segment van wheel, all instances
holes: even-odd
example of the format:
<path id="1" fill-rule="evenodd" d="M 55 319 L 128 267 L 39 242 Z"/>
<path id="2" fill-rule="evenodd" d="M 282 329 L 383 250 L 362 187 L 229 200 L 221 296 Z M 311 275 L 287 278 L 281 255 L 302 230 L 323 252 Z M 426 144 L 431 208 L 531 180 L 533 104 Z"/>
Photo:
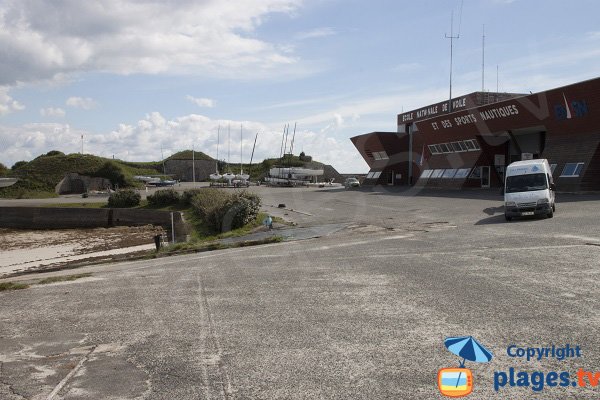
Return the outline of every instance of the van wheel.
<path id="1" fill-rule="evenodd" d="M 547 218 L 553 218 L 553 211 L 551 211 L 547 214 Z"/>
<path id="2" fill-rule="evenodd" d="M 555 212 L 556 210 L 555 203 L 553 203 L 552 206 L 552 211 Z"/>
<path id="3" fill-rule="evenodd" d="M 505 220 L 508 222 L 512 221 L 512 217 L 507 215 L 506 213 L 505 216 Z"/>

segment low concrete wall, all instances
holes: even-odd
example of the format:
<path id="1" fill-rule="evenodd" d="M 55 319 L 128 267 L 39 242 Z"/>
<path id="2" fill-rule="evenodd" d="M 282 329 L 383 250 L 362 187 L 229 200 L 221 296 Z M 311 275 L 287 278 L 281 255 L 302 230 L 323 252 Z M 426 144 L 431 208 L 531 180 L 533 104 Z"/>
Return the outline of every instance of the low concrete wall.
<path id="1" fill-rule="evenodd" d="M 29 229 L 60 229 L 109 227 L 114 226 L 128 226 L 159 225 L 167 230 L 170 240 L 172 236 L 171 229 L 171 212 L 163 211 L 136 209 L 107 209 L 73 208 L 17 207 L 0 207 L 0 228 Z M 185 236 L 189 233 L 181 212 L 173 212 L 173 222 L 177 242 L 185 240 Z"/>

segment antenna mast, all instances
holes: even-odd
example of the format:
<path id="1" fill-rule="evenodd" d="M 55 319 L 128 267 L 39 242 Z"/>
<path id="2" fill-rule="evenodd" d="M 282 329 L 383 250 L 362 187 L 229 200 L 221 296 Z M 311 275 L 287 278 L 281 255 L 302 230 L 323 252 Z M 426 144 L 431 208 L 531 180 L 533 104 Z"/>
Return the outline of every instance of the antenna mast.
<path id="1" fill-rule="evenodd" d="M 457 34 L 455 37 L 453 31 L 453 12 L 452 10 L 451 21 L 451 33 L 449 37 L 446 33 L 445 37 L 449 39 L 450 39 L 450 65 L 449 88 L 449 101 L 448 112 L 452 112 L 452 80 L 453 58 L 453 40 L 455 39 L 459 39 L 460 35 L 461 34 Z"/>
<path id="2" fill-rule="evenodd" d="M 483 25 L 482 44 L 482 92 L 486 91 L 485 90 L 485 42 L 485 25 Z"/>
<path id="3" fill-rule="evenodd" d="M 452 9 L 451 18 L 451 31 L 450 36 L 446 35 L 444 36 L 450 40 L 450 68 L 449 91 L 449 102 L 448 112 L 452 112 L 452 80 L 453 58 L 453 43 L 454 39 L 460 39 L 460 28 L 462 21 L 462 9 L 464 0 L 461 1 L 461 5 L 459 23 L 459 28 L 458 32 L 456 36 L 454 36 L 453 27 L 453 15 L 454 13 Z"/>

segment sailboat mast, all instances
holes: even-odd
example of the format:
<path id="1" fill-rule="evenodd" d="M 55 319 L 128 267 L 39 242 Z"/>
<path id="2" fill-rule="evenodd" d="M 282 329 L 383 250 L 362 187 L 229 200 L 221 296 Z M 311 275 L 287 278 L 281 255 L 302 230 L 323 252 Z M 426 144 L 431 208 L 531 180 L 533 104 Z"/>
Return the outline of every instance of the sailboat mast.
<path id="1" fill-rule="evenodd" d="M 258 132 L 256 134 L 254 143 L 253 148 L 251 155 L 250 164 L 251 166 L 253 159 L 253 155 L 254 153 L 257 140 Z"/>
<path id="2" fill-rule="evenodd" d="M 218 168 L 219 157 L 219 153 L 220 135 L 220 123 L 218 126 L 218 130 L 217 134 L 218 138 L 217 147 L 217 151 L 216 168 L 216 174 L 218 174 L 219 173 Z"/>
<path id="3" fill-rule="evenodd" d="M 192 168 L 193 182 L 195 185 L 195 147 L 193 143 L 192 148 Z"/>
<path id="4" fill-rule="evenodd" d="M 290 154 L 293 154 L 293 150 L 295 137 L 296 129 L 297 122 L 295 122 L 294 128 L 293 135 L 292 139 L 291 144 Z"/>
<path id="5" fill-rule="evenodd" d="M 283 151 L 283 147 L 285 135 L 285 131 L 286 131 L 287 124 L 285 124 L 283 129 L 282 144 L 281 142 L 280 153 L 280 163 L 281 161 Z"/>
<path id="6" fill-rule="evenodd" d="M 243 127 L 241 123 L 240 125 L 240 174 L 243 174 L 243 166 L 242 162 L 243 158 L 242 157 L 243 145 L 242 140 L 243 142 Z"/>
<path id="7" fill-rule="evenodd" d="M 227 162 L 228 172 L 230 172 L 230 143 L 231 145 L 230 136 L 230 123 L 228 126 L 228 158 Z"/>
<path id="8" fill-rule="evenodd" d="M 258 133 L 257 131 L 255 138 L 251 155 L 248 171 L 249 178 L 250 180 L 250 174 L 252 162 L 256 144 Z"/>

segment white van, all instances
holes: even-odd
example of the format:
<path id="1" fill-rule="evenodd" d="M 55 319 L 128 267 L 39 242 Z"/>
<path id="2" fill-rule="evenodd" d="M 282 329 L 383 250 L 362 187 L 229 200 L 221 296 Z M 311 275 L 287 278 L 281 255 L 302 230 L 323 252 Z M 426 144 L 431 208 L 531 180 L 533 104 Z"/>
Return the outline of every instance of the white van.
<path id="1" fill-rule="evenodd" d="M 517 217 L 535 215 L 545 215 L 551 219 L 555 210 L 555 186 L 553 181 L 551 169 L 546 159 L 535 159 L 533 160 L 519 161 L 511 163 L 506 170 L 504 193 L 505 219 L 510 222 L 513 217 Z"/>

